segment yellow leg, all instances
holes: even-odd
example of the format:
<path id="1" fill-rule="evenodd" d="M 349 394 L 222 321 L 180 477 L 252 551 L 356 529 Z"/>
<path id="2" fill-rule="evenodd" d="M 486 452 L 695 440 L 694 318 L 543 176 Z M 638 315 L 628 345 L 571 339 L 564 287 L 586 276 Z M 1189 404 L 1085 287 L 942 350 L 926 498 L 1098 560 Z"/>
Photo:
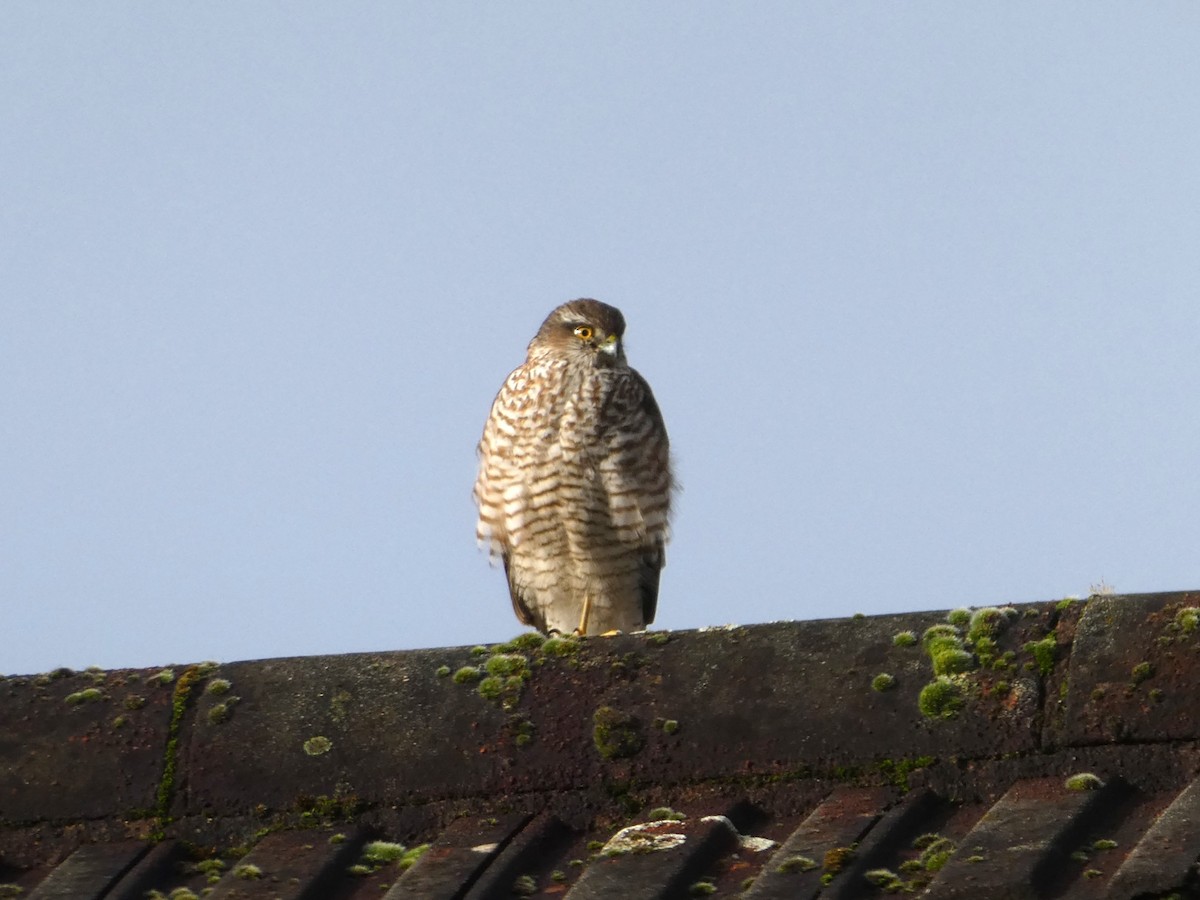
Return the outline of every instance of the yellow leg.
<path id="1" fill-rule="evenodd" d="M 577 634 L 585 637 L 587 633 L 587 623 L 590 616 L 591 606 L 591 598 L 590 593 L 585 595 L 580 623 Z"/>

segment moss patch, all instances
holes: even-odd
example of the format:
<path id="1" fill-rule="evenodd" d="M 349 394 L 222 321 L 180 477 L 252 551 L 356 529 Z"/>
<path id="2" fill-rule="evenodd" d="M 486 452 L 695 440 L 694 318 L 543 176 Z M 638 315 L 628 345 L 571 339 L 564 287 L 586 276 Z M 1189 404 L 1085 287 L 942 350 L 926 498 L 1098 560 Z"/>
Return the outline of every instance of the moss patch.
<path id="1" fill-rule="evenodd" d="M 626 758 L 634 755 L 640 751 L 644 744 L 637 718 L 630 714 L 622 712 L 610 706 L 600 706 L 593 715 L 593 741 L 598 752 L 606 759 Z"/>

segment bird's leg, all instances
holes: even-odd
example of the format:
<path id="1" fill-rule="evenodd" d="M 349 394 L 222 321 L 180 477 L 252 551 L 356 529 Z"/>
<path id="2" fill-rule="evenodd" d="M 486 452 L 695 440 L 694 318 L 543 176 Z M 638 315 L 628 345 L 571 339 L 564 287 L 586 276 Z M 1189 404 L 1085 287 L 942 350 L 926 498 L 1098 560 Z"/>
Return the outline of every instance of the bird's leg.
<path id="1" fill-rule="evenodd" d="M 591 609 L 591 597 L 590 592 L 585 594 L 580 623 L 576 633 L 581 636 L 586 636 L 587 632 L 587 624 Z"/>

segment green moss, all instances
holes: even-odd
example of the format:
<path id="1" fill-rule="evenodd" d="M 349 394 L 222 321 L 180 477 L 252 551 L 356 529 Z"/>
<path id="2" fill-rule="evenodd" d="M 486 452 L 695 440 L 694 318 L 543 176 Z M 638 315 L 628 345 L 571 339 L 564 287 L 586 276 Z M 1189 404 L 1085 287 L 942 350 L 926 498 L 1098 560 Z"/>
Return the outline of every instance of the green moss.
<path id="1" fill-rule="evenodd" d="M 970 618 L 967 633 L 967 641 L 975 642 L 982 638 L 993 638 L 1005 628 L 1008 621 L 1001 609 L 993 607 L 985 607 L 975 611 Z"/>
<path id="2" fill-rule="evenodd" d="M 0 898 L 15 898 L 23 894 L 24 890 L 21 886 L 9 883 L 0 884 Z"/>
<path id="3" fill-rule="evenodd" d="M 965 673 L 976 669 L 976 661 L 974 655 L 962 649 L 945 649 L 931 654 L 931 658 L 935 675 L 951 675 Z"/>
<path id="4" fill-rule="evenodd" d="M 480 645 L 475 645 L 469 651 L 472 656 L 483 656 L 490 655 L 491 651 L 486 646 Z"/>
<path id="5" fill-rule="evenodd" d="M 203 678 L 200 666 L 191 666 L 180 676 L 173 690 L 171 718 L 168 725 L 167 742 L 165 747 L 162 772 L 156 792 L 156 810 L 157 826 L 151 837 L 161 839 L 167 824 L 171 821 L 170 810 L 175 792 L 180 730 L 187 710 L 193 698 L 193 689 Z M 176 679 L 173 670 L 164 669 L 155 677 L 158 684 L 169 684 Z"/>
<path id="6" fill-rule="evenodd" d="M 1196 631 L 1200 624 L 1200 608 L 1192 607 L 1186 607 L 1179 610 L 1175 618 L 1175 624 L 1181 633 L 1186 634 L 1191 634 Z"/>
<path id="7" fill-rule="evenodd" d="M 924 848 L 918 860 L 922 867 L 929 872 L 935 872 L 940 871 L 956 851 L 956 845 L 950 839 L 939 837 Z"/>
<path id="8" fill-rule="evenodd" d="M 957 608 L 949 612 L 946 617 L 947 622 L 956 627 L 964 627 L 968 625 L 971 619 L 971 611 L 967 608 Z"/>
<path id="9" fill-rule="evenodd" d="M 544 645 L 546 638 L 537 631 L 522 633 L 509 641 L 496 647 L 494 653 L 511 653 L 535 651 Z"/>
<path id="10" fill-rule="evenodd" d="M 896 681 L 895 677 L 887 673 L 880 673 L 874 677 L 871 683 L 872 689 L 878 692 L 886 692 L 891 690 L 895 687 Z"/>
<path id="11" fill-rule="evenodd" d="M 446 665 L 442 665 L 435 672 L 436 676 L 440 678 L 444 678 L 450 676 L 451 672 L 450 667 Z"/>
<path id="12" fill-rule="evenodd" d="M 594 745 L 602 756 L 607 759 L 623 758 L 633 756 L 641 750 L 644 743 L 635 717 L 608 706 L 601 706 L 595 712 L 593 718 L 593 737 Z"/>
<path id="13" fill-rule="evenodd" d="M 380 865 L 397 861 L 403 857 L 407 849 L 403 844 L 384 841 L 372 841 L 364 846 L 359 860 L 365 863 Z"/>
<path id="14" fill-rule="evenodd" d="M 815 869 L 819 866 L 816 861 L 806 856 L 796 855 L 784 860 L 781 864 L 777 866 L 776 871 L 781 874 L 790 874 L 810 871 Z"/>
<path id="15" fill-rule="evenodd" d="M 528 718 L 522 715 L 512 715 L 507 726 L 512 733 L 515 746 L 522 747 L 529 745 L 534 740 L 534 725 Z"/>
<path id="16" fill-rule="evenodd" d="M 103 692 L 96 688 L 88 688 L 68 695 L 66 695 L 65 702 L 70 705 L 77 705 L 99 701 L 104 697 Z"/>
<path id="17" fill-rule="evenodd" d="M 956 717 L 964 705 L 964 701 L 962 689 L 957 682 L 946 676 L 939 676 L 936 680 L 925 686 L 918 697 L 918 708 L 925 717 L 936 719 L 948 719 Z"/>
<path id="18" fill-rule="evenodd" d="M 906 888 L 904 881 L 895 873 L 888 869 L 881 868 L 866 871 L 863 876 L 867 881 L 882 890 L 889 893 L 898 892 Z"/>
<path id="19" fill-rule="evenodd" d="M 935 763 L 936 759 L 931 756 L 921 756 L 913 758 L 887 759 L 883 760 L 876 764 L 876 768 L 888 782 L 906 792 L 910 789 L 909 777 L 914 772 L 929 767 Z"/>
<path id="20" fill-rule="evenodd" d="M 504 676 L 525 675 L 528 671 L 528 660 L 526 656 L 514 653 L 501 653 L 490 657 L 485 664 L 485 668 L 488 674 L 494 676 Z"/>
<path id="21" fill-rule="evenodd" d="M 1057 655 L 1057 639 L 1052 632 L 1040 640 L 1026 643 L 1023 649 L 1033 656 L 1037 671 L 1044 677 L 1049 675 L 1053 670 Z"/>
<path id="22" fill-rule="evenodd" d="M 211 680 L 207 685 L 206 693 L 218 696 L 226 694 L 231 689 L 232 685 L 229 680 L 220 678 Z"/>
<path id="23" fill-rule="evenodd" d="M 317 735 L 305 740 L 303 744 L 303 749 L 306 754 L 310 756 L 320 756 L 330 751 L 333 745 L 332 741 L 323 735 Z"/>
<path id="24" fill-rule="evenodd" d="M 907 630 L 896 633 L 893 637 L 892 641 L 894 646 L 899 647 L 906 647 L 914 645 L 917 641 L 915 633 L 912 630 Z"/>
<path id="25" fill-rule="evenodd" d="M 504 679 L 497 676 L 489 676 L 482 679 L 478 685 L 478 691 L 481 696 L 489 700 L 496 700 L 500 698 L 504 691 L 505 685 Z"/>
<path id="26" fill-rule="evenodd" d="M 1092 846 L 1095 851 L 1103 851 L 1116 848 L 1118 844 L 1115 840 L 1107 839 L 1099 839 L 1094 842 Z"/>
<path id="27" fill-rule="evenodd" d="M 841 871 L 850 862 L 856 857 L 856 849 L 853 847 L 842 846 L 827 851 L 824 857 L 824 863 L 823 867 L 826 872 L 831 875 L 836 874 Z"/>
<path id="28" fill-rule="evenodd" d="M 1099 777 L 1092 773 L 1083 772 L 1085 773 L 1078 773 L 1067 778 L 1064 783 L 1065 788 L 1072 791 L 1083 791 L 1098 790 L 1104 786 L 1103 782 Z"/>
<path id="29" fill-rule="evenodd" d="M 529 875 L 521 875 L 515 879 L 511 888 L 511 893 L 516 896 L 531 896 L 537 892 L 537 884 L 534 878 Z"/>
<path id="30" fill-rule="evenodd" d="M 147 682 L 163 686 L 173 683 L 175 679 L 175 673 L 173 669 L 169 668 L 164 668 L 157 673 L 147 678 Z"/>
<path id="31" fill-rule="evenodd" d="M 401 871 L 405 871 L 417 862 L 430 848 L 431 844 L 425 843 L 409 848 L 397 862 L 398 867 Z"/>
<path id="32" fill-rule="evenodd" d="M 482 676 L 482 672 L 479 668 L 472 666 L 463 666 L 456 671 L 452 678 L 453 682 L 459 684 L 471 683 L 479 680 Z"/>
<path id="33" fill-rule="evenodd" d="M 1133 684 L 1137 685 L 1153 676 L 1154 669 L 1151 663 L 1143 661 L 1137 664 L 1132 668 L 1131 673 Z"/>
<path id="34" fill-rule="evenodd" d="M 663 646 L 670 642 L 671 638 L 668 632 L 655 632 L 647 635 L 647 642 L 656 646 Z"/>
<path id="35" fill-rule="evenodd" d="M 928 648 L 930 642 L 938 639 L 945 638 L 953 639 L 955 641 L 960 641 L 960 633 L 958 629 L 952 625 L 942 623 L 931 626 L 924 631 L 921 638 L 922 647 Z"/>
<path id="36" fill-rule="evenodd" d="M 689 888 L 689 896 L 708 896 L 716 893 L 717 889 L 715 883 L 708 881 L 699 881 L 692 884 Z"/>
<path id="37" fill-rule="evenodd" d="M 1057 602 L 1055 606 L 1055 610 L 1060 613 L 1065 612 L 1078 601 L 1078 597 L 1068 596 Z"/>
<path id="38" fill-rule="evenodd" d="M 675 734 L 679 728 L 679 721 L 672 719 L 665 719 L 661 726 L 664 733 L 671 735 Z"/>
<path id="39" fill-rule="evenodd" d="M 215 704 L 208 709 L 207 718 L 209 723 L 214 725 L 221 724 L 227 721 L 230 717 L 232 704 L 225 702 Z"/>
<path id="40" fill-rule="evenodd" d="M 140 709 L 146 705 L 146 698 L 141 696 L 133 695 L 128 695 L 123 702 L 124 707 L 128 710 L 135 710 Z"/>
<path id="41" fill-rule="evenodd" d="M 243 863 L 235 867 L 232 871 L 232 875 L 236 878 L 244 880 L 255 880 L 260 879 L 263 875 L 262 869 L 254 864 Z"/>
<path id="42" fill-rule="evenodd" d="M 575 638 L 558 636 L 549 638 L 542 646 L 542 653 L 549 657 L 563 657 L 572 655 L 578 652 L 581 646 L 581 642 Z"/>
<path id="43" fill-rule="evenodd" d="M 647 815 L 647 821 L 683 821 L 686 817 L 682 814 L 669 807 L 658 807 L 649 811 Z"/>
<path id="44" fill-rule="evenodd" d="M 1099 870 L 1092 868 L 1093 869 L 1088 869 L 1083 872 L 1083 877 L 1091 879 L 1098 878 L 1103 876 L 1103 872 Z"/>

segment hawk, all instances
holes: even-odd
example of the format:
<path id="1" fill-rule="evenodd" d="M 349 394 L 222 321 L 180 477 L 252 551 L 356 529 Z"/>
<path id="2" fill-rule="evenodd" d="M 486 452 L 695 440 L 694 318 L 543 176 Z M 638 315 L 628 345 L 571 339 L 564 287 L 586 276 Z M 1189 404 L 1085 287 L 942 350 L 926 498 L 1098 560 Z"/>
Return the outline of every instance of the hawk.
<path id="1" fill-rule="evenodd" d="M 480 464 L 473 494 L 478 508 L 477 538 L 492 558 L 502 559 L 516 618 L 544 633 L 585 634 L 643 630 L 654 619 L 667 539 L 672 487 L 668 439 L 662 416 L 647 381 L 627 364 L 623 343 L 625 320 L 618 309 L 593 299 L 578 299 L 557 307 L 547 317 L 528 346 L 526 361 L 510 374 L 493 402 L 478 448 Z"/>

